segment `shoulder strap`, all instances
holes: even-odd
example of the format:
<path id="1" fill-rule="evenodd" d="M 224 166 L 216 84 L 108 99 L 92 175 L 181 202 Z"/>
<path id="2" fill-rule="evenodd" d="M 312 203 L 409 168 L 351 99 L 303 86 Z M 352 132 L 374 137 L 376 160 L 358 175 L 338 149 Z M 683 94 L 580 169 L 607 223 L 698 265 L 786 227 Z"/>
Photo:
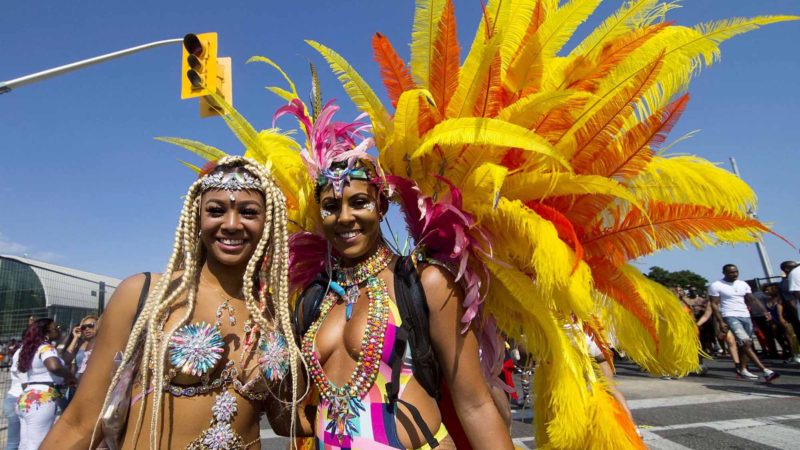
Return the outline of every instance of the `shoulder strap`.
<path id="1" fill-rule="evenodd" d="M 329 279 L 325 273 L 320 273 L 303 292 L 298 299 L 295 306 L 295 315 L 294 313 L 295 326 L 298 333 L 298 337 L 304 336 L 311 324 L 316 320 L 319 315 L 321 304 L 329 283 Z"/>
<path id="2" fill-rule="evenodd" d="M 438 361 L 430 342 L 427 300 L 418 274 L 410 256 L 404 256 L 399 258 L 395 268 L 395 299 L 403 324 L 397 329 L 393 352 L 391 379 L 386 385 L 387 396 L 390 402 L 404 405 L 411 414 L 412 418 L 425 438 L 429 448 L 437 448 L 439 443 L 414 405 L 399 398 L 400 376 L 406 348 L 410 343 L 415 377 L 429 394 L 438 400 L 440 376 Z"/>
<path id="3" fill-rule="evenodd" d="M 138 302 L 137 308 L 131 325 L 132 329 L 142 311 L 148 295 L 151 281 L 151 272 L 144 272 L 145 278 Z"/>
<path id="4" fill-rule="evenodd" d="M 395 267 L 395 298 L 402 320 L 402 327 L 408 331 L 408 344 L 410 344 L 414 367 L 414 375 L 429 395 L 438 400 L 440 395 L 439 389 L 441 378 L 441 373 L 438 360 L 431 344 L 429 329 L 429 313 L 426 296 L 418 273 L 411 256 L 402 256 L 398 261 Z M 402 351 L 405 352 L 405 342 L 399 342 L 402 335 L 398 335 L 398 344 L 403 347 Z M 398 385 L 393 385 L 392 388 L 399 389 Z M 399 364 L 394 370 L 400 370 Z"/>

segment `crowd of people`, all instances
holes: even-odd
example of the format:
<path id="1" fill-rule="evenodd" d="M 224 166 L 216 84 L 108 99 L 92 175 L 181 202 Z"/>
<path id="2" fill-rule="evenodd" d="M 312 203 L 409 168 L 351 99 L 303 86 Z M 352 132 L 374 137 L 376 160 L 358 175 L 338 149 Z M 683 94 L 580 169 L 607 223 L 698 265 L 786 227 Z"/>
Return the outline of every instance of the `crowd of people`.
<path id="1" fill-rule="evenodd" d="M 695 287 L 675 286 L 674 292 L 687 311 L 693 315 L 697 326 L 703 352 L 708 356 L 719 355 L 729 355 L 734 363 L 737 376 L 743 379 L 759 379 L 748 369 L 750 361 L 760 370 L 765 381 L 770 382 L 780 376 L 762 363 L 761 359 L 779 359 L 791 364 L 800 364 L 800 351 L 797 337 L 800 333 L 800 315 L 798 311 L 798 300 L 800 296 L 800 270 L 795 270 L 798 266 L 797 261 L 784 261 L 781 265 L 783 276 L 781 282 L 772 282 L 758 286 L 760 290 L 754 291 L 751 285 L 739 279 L 738 267 L 727 263 L 722 270 L 723 278 L 708 285 L 707 296 L 702 295 Z M 760 352 L 756 352 L 755 341 L 760 346 Z M 707 369 L 701 363 L 701 374 Z"/>
<path id="2" fill-rule="evenodd" d="M 98 316 L 88 314 L 63 340 L 61 328 L 52 318 L 31 318 L 21 340 L 13 339 L 3 346 L 4 360 L 8 361 L 11 383 L 3 402 L 3 413 L 7 422 L 6 450 L 27 449 L 37 449 L 59 415 L 66 409 L 85 369 L 94 344 L 95 328 L 98 323 Z"/>

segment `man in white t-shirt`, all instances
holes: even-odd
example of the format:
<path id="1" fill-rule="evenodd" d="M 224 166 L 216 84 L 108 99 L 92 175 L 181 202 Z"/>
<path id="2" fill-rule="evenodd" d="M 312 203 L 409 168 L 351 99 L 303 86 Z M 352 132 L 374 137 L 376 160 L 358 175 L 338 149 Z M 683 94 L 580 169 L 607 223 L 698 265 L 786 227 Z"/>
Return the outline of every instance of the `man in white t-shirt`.
<path id="1" fill-rule="evenodd" d="M 722 270 L 724 278 L 714 282 L 709 286 L 708 294 L 711 301 L 714 314 L 720 324 L 720 331 L 725 334 L 729 329 L 734 335 L 739 350 L 740 360 L 737 373 L 741 378 L 757 379 L 757 376 L 748 371 L 747 366 L 748 358 L 762 370 L 765 381 L 769 383 L 779 377 L 778 373 L 767 368 L 762 364 L 754 350 L 752 341 L 754 336 L 753 327 L 747 302 L 757 302 L 748 284 L 738 279 L 739 274 L 737 266 L 727 263 Z"/>
<path id="2" fill-rule="evenodd" d="M 797 269 L 798 266 L 796 262 L 788 269 L 786 280 L 786 289 L 793 297 L 794 302 L 793 303 L 798 310 L 800 310 L 797 306 L 800 299 L 800 270 Z M 783 263 L 782 266 L 783 269 Z"/>

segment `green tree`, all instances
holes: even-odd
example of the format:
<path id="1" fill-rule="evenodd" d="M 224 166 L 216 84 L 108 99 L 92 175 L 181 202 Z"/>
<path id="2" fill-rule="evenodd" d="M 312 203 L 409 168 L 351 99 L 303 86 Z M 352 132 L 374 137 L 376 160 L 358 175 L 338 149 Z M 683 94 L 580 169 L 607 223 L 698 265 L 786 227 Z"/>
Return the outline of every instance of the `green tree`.
<path id="1" fill-rule="evenodd" d="M 678 286 L 685 287 L 694 287 L 699 293 L 705 293 L 705 288 L 709 281 L 700 275 L 688 270 L 683 270 L 672 272 L 658 266 L 653 266 L 646 276 L 650 279 L 670 288 Z"/>

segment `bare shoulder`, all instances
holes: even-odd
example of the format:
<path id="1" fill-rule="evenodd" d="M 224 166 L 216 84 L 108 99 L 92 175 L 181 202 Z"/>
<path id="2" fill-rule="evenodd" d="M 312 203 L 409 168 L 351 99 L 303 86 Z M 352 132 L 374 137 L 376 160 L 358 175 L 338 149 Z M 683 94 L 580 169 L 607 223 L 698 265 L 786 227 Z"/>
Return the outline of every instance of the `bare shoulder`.
<path id="1" fill-rule="evenodd" d="M 435 310 L 443 308 L 448 302 L 449 298 L 455 298 L 460 300 L 463 296 L 461 289 L 454 276 L 450 271 L 438 264 L 421 264 L 419 270 L 421 283 L 425 292 L 428 305 L 431 310 Z"/>
<path id="2" fill-rule="evenodd" d="M 123 320 L 132 321 L 138 305 L 140 296 L 145 286 L 146 276 L 144 273 L 138 273 L 124 279 L 117 287 L 109 301 L 107 309 L 104 313 L 104 320 L 110 316 L 116 316 Z M 160 274 L 152 274 L 148 291 L 151 291 L 153 287 L 160 277 Z"/>

